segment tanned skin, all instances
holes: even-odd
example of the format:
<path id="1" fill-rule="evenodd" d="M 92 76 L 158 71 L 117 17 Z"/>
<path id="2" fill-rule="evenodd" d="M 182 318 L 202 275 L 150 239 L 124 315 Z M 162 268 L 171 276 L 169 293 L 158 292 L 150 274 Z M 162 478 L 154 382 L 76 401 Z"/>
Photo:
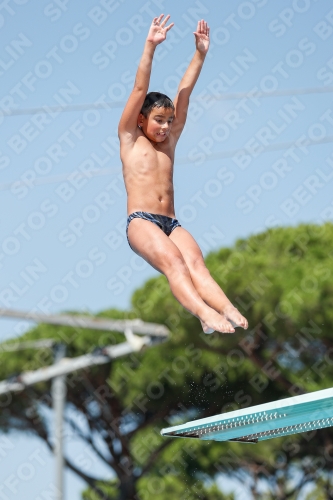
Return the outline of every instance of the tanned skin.
<path id="1" fill-rule="evenodd" d="M 127 209 L 129 214 L 140 211 L 176 218 L 174 204 L 173 169 L 176 144 L 185 125 L 190 96 L 201 71 L 209 46 L 209 27 L 204 20 L 199 21 L 195 34 L 195 53 L 180 83 L 174 102 L 175 109 L 154 107 L 146 118 L 141 111 L 148 90 L 154 53 L 157 46 L 165 40 L 168 32 L 175 23 L 167 24 L 171 16 L 162 14 L 158 18 L 154 18 L 149 30 L 133 88 L 123 112 L 119 125 L 120 150 L 124 177 L 128 198 Z M 215 330 L 226 333 L 234 333 L 236 325 L 245 329 L 249 326 L 247 321 L 231 303 L 221 289 L 213 279 L 205 265 L 202 253 L 194 239 L 183 227 L 178 227 L 168 236 L 152 222 L 135 217 L 129 224 L 128 235 L 132 249 L 154 268 L 165 275 L 168 280 L 172 293 L 183 306 L 200 320 L 205 333 L 211 333 Z"/>

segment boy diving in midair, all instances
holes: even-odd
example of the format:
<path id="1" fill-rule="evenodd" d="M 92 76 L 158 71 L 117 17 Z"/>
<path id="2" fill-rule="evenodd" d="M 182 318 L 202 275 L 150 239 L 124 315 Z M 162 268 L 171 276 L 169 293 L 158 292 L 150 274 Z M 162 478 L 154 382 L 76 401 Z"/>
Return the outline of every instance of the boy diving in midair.
<path id="1" fill-rule="evenodd" d="M 215 330 L 220 332 L 231 333 L 237 325 L 245 329 L 249 326 L 247 321 L 231 303 L 212 277 L 205 265 L 201 251 L 193 237 L 179 223 L 175 216 L 173 178 L 174 155 L 177 142 L 185 125 L 190 96 L 201 71 L 209 46 L 209 28 L 204 19 L 198 22 L 195 38 L 196 51 L 179 85 L 176 97 L 173 102 L 165 95 L 157 92 L 148 92 L 153 57 L 157 45 L 163 42 L 174 23 L 166 25 L 170 17 L 163 14 L 154 19 L 150 27 L 136 75 L 134 86 L 123 112 L 119 124 L 120 150 L 124 177 L 128 198 L 128 209 L 127 236 L 130 247 L 153 267 L 166 276 L 173 294 L 182 305 L 200 320 L 205 333 L 211 333 Z"/>

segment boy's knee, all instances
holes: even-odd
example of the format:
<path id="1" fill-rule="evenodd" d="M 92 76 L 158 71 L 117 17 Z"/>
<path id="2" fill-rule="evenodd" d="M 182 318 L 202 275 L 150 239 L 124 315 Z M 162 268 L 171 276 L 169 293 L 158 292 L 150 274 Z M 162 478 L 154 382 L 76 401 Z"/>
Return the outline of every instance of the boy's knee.
<path id="1" fill-rule="evenodd" d="M 175 274 L 179 274 L 181 275 L 189 272 L 188 268 L 185 262 L 185 261 L 181 255 L 174 254 L 169 256 L 168 257 L 168 261 L 167 265 L 170 275 L 171 273 Z"/>
<path id="2" fill-rule="evenodd" d="M 189 268 L 195 272 L 205 272 L 209 273 L 209 272 L 201 255 L 196 255 L 198 256 L 193 256 L 189 261 Z"/>

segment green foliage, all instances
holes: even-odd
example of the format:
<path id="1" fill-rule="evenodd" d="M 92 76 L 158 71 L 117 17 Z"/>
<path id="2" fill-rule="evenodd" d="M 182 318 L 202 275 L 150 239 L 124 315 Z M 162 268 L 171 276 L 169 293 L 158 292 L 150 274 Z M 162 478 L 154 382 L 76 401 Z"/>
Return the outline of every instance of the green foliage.
<path id="1" fill-rule="evenodd" d="M 109 484 L 105 485 L 104 483 L 97 482 L 96 485 L 98 486 L 105 496 L 105 498 L 114 499 L 116 499 L 118 494 L 118 482 L 116 481 L 110 481 Z M 100 495 L 99 495 L 89 488 L 86 489 L 86 490 L 82 492 L 82 500 L 100 500 Z"/>
<path id="2" fill-rule="evenodd" d="M 206 336 L 201 330 L 199 321 L 183 309 L 173 297 L 164 276 L 151 279 L 133 294 L 131 312 L 104 311 L 101 316 L 113 318 L 138 317 L 145 321 L 166 324 L 173 334 L 167 343 L 70 377 L 68 381 L 68 402 L 88 420 L 89 431 L 84 439 L 93 447 L 93 435 L 104 441 L 104 460 L 116 474 L 119 483 L 102 482 L 86 476 L 96 486 L 83 493 L 83 500 L 103 499 L 101 491 L 110 499 L 162 500 L 172 498 L 183 500 L 202 498 L 209 500 L 230 500 L 219 491 L 214 482 L 219 473 L 227 474 L 249 484 L 257 499 L 284 498 L 282 492 L 294 499 L 308 481 L 318 481 L 318 471 L 332 471 L 333 437 L 330 429 L 266 441 L 254 446 L 239 444 L 163 439 L 159 432 L 162 427 L 274 400 L 296 394 L 331 387 L 333 375 L 333 225 L 326 224 L 273 229 L 237 242 L 233 248 L 212 253 L 205 259 L 211 273 L 230 299 L 249 320 L 249 330 L 231 335 L 216 334 Z M 47 441 L 48 431 L 40 410 L 42 405 L 51 406 L 50 385 L 46 383 L 13 397 L 0 416 L 1 429 L 17 428 L 33 431 Z M 20 340 L 53 338 L 66 343 L 69 356 L 73 357 L 124 340 L 118 333 L 40 325 L 24 335 Z M 35 369 L 52 363 L 52 355 L 49 350 L 14 353 L 0 353 L 0 375 L 2 379 L 29 369 Z M 266 494 L 257 491 L 259 479 L 266 483 Z"/>
<path id="3" fill-rule="evenodd" d="M 210 486 L 205 486 L 200 481 L 194 484 L 188 485 L 185 477 L 177 475 L 166 475 L 162 477 L 150 475 L 149 477 L 145 477 L 138 481 L 137 489 L 139 498 L 146 500 L 164 500 L 177 499 L 196 500 L 199 498 L 205 500 L 234 500 L 234 494 L 224 495 L 214 484 Z M 98 484 L 101 490 L 107 499 L 116 499 L 120 488 L 116 481 L 112 484 L 108 485 Z M 82 493 L 82 500 L 100 500 L 100 496 L 89 488 Z"/>
<path id="4" fill-rule="evenodd" d="M 205 487 L 202 482 L 190 484 L 185 480 L 188 478 L 175 475 L 166 475 L 162 477 L 145 477 L 139 481 L 138 488 L 139 498 L 142 498 L 146 500 L 164 500 L 177 499 L 196 500 L 199 498 L 205 500 L 234 500 L 234 495 L 224 495 L 214 484 L 210 487 Z"/>
<path id="5" fill-rule="evenodd" d="M 332 474 L 323 473 L 319 473 L 314 486 L 310 492 L 306 495 L 305 500 L 325 500 L 333 498 L 333 479 Z"/>
<path id="6" fill-rule="evenodd" d="M 325 493 L 320 487 L 315 487 L 311 492 L 306 495 L 305 500 L 327 500 L 327 497 Z"/>

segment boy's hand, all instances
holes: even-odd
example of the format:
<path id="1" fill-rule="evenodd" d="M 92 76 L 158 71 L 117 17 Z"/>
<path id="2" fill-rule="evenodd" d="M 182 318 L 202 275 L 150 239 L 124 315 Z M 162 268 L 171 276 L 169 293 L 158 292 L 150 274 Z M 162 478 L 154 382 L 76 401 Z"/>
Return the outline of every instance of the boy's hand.
<path id="1" fill-rule="evenodd" d="M 167 15 L 163 22 L 162 20 L 165 14 L 161 14 L 158 18 L 154 18 L 148 34 L 147 41 L 149 41 L 155 45 L 157 45 L 164 41 L 166 38 L 167 32 L 175 25 L 172 22 L 169 26 L 165 27 L 166 24 L 170 17 L 170 15 Z"/>
<path id="2" fill-rule="evenodd" d="M 199 52 L 204 55 L 206 54 L 209 48 L 210 38 L 209 40 L 209 35 L 210 29 L 207 24 L 208 23 L 203 20 L 202 20 L 198 22 L 196 33 L 194 31 L 196 47 Z"/>

